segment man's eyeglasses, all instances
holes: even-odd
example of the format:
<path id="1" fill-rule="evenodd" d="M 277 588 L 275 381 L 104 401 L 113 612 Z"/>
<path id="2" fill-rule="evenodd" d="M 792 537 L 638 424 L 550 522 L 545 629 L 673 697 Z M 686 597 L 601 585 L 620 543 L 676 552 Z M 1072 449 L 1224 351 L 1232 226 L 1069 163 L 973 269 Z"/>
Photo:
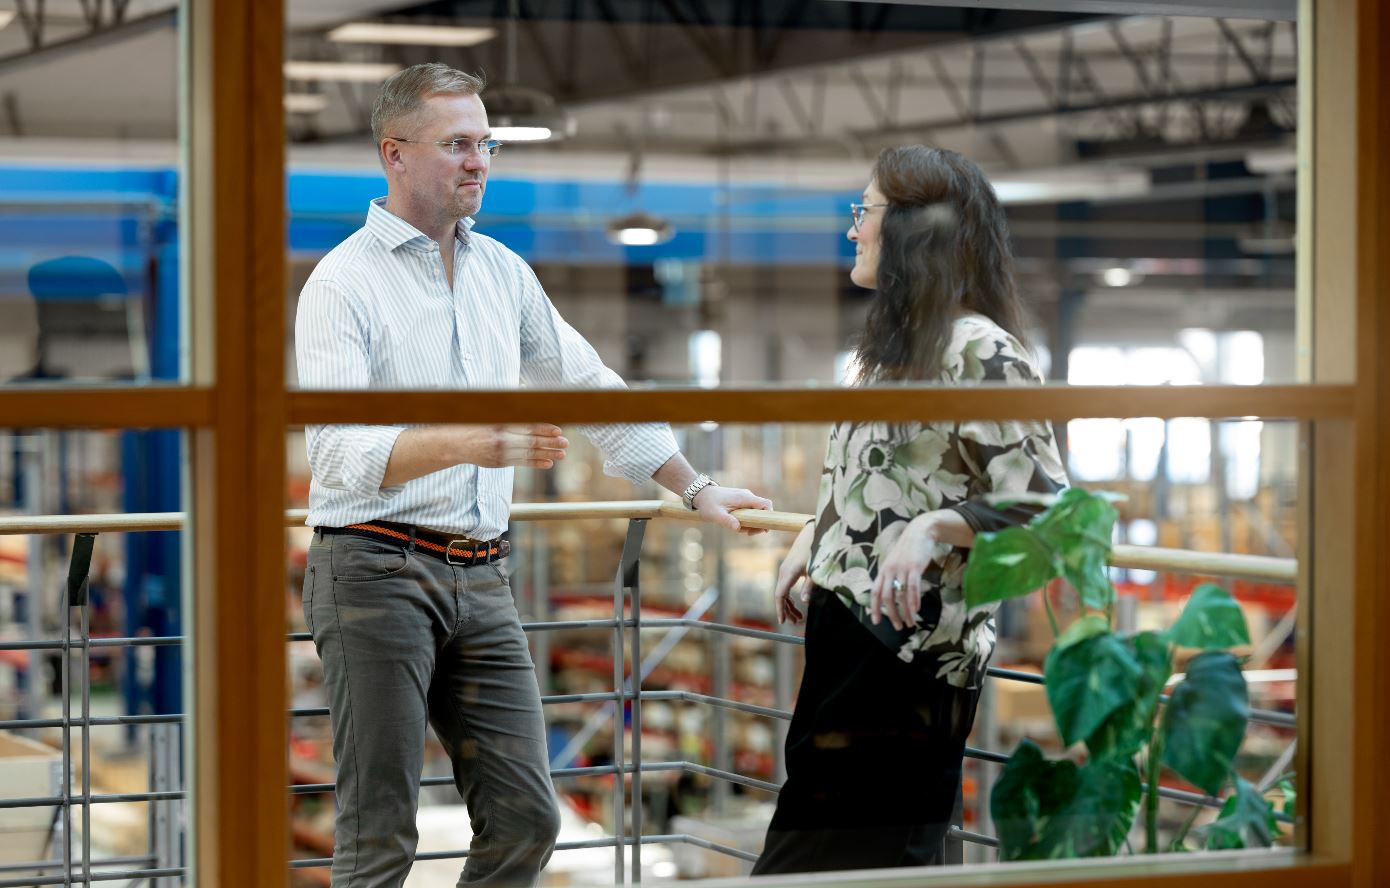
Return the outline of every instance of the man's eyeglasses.
<path id="1" fill-rule="evenodd" d="M 857 233 L 860 229 L 861 223 L 868 209 L 889 207 L 888 203 L 866 204 L 850 203 L 853 227 Z"/>
<path id="2" fill-rule="evenodd" d="M 476 150 L 479 155 L 497 156 L 503 143 L 495 139 L 486 139 L 474 141 L 469 139 L 459 139 L 448 141 L 430 141 L 414 140 L 397 137 L 388 137 L 398 142 L 418 144 L 430 144 L 443 146 L 451 156 L 456 156 L 461 153 L 466 153 L 471 150 Z"/>

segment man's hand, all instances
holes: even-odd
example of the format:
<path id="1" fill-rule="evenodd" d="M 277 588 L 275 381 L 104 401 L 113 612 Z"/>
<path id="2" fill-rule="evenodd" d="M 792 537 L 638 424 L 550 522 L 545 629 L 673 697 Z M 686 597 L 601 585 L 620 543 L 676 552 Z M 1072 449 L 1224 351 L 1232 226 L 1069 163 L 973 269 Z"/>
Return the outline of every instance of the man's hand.
<path id="1" fill-rule="evenodd" d="M 488 468 L 500 468 L 509 466 L 548 469 L 565 457 L 568 441 L 562 434 L 562 429 L 548 423 L 495 426 L 459 426 L 460 436 L 457 446 L 463 458 L 460 462 Z"/>
<path id="2" fill-rule="evenodd" d="M 742 528 L 738 520 L 730 513 L 738 509 L 748 509 L 771 510 L 772 502 L 745 489 L 719 487 L 715 483 L 706 486 L 696 494 L 693 501 L 697 512 L 704 521 L 738 531 L 746 535 L 756 535 L 766 531 L 753 528 Z"/>
<path id="3" fill-rule="evenodd" d="M 490 468 L 517 466 L 547 469 L 564 457 L 568 443 L 560 428 L 549 423 L 499 426 L 453 425 L 433 425 L 406 429 L 397 439 L 381 484 L 383 490 L 459 464 L 469 464 Z"/>

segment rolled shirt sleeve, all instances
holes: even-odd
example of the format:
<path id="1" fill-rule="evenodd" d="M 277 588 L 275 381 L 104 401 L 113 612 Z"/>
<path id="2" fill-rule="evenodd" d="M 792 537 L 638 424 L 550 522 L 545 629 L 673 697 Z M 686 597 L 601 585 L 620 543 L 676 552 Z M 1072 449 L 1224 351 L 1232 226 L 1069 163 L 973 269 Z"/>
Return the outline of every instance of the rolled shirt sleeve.
<path id="1" fill-rule="evenodd" d="M 348 290 L 328 281 L 310 280 L 301 292 L 296 321 L 296 363 L 301 389 L 365 389 L 369 387 L 372 345 L 360 302 Z M 395 442 L 407 426 L 349 424 L 306 426 L 307 457 L 312 477 L 326 488 L 348 491 L 367 498 L 391 499 L 402 487 L 381 488 Z"/>
<path id="2" fill-rule="evenodd" d="M 591 345 L 559 315 L 531 269 L 517 258 L 517 287 L 520 294 L 521 378 L 526 385 L 541 388 L 627 388 L 620 376 L 605 365 Z M 576 427 L 598 446 L 605 456 L 604 470 L 607 475 L 625 478 L 635 484 L 644 483 L 679 450 L 670 426 L 664 423 L 581 425 Z"/>

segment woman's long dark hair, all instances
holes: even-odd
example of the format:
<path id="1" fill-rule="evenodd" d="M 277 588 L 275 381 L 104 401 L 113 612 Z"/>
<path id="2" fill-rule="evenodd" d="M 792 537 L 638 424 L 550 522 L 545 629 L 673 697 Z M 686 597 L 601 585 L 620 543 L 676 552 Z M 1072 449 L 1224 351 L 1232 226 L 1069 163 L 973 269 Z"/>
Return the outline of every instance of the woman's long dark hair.
<path id="1" fill-rule="evenodd" d="M 917 145 L 884 149 L 873 166 L 873 179 L 888 204 L 880 225 L 875 294 L 857 350 L 861 382 L 939 379 L 956 317 L 967 311 L 985 315 L 1024 344 L 1024 309 L 1018 293 L 1005 215 L 988 180 L 975 164 L 953 151 Z"/>

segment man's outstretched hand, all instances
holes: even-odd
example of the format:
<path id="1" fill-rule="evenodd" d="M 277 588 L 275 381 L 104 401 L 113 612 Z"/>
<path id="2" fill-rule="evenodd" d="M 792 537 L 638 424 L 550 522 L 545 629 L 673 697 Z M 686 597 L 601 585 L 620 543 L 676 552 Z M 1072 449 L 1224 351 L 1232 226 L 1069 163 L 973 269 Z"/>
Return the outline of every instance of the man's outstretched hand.
<path id="1" fill-rule="evenodd" d="M 744 528 L 731 512 L 742 509 L 771 510 L 773 505 L 771 501 L 755 494 L 746 489 L 721 487 L 715 484 L 709 484 L 698 492 L 693 501 L 697 512 L 704 521 L 734 530 L 746 535 L 757 535 L 766 531 L 755 528 Z"/>

